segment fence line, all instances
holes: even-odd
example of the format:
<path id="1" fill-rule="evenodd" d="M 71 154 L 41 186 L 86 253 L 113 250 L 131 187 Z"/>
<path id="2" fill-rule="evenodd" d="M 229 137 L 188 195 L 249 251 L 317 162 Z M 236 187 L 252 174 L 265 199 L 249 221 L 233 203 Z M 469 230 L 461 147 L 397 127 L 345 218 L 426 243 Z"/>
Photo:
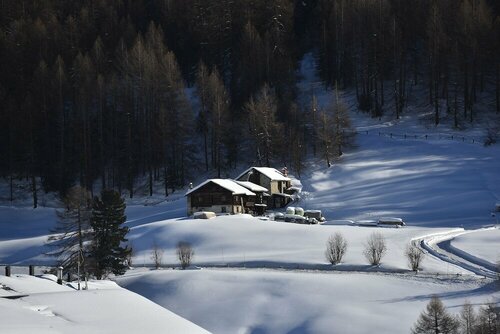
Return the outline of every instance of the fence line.
<path id="1" fill-rule="evenodd" d="M 354 131 L 354 134 L 359 135 L 376 135 L 394 139 L 417 140 L 426 140 L 431 141 L 448 140 L 458 142 L 473 144 L 478 144 L 483 145 L 482 141 L 478 139 L 473 137 L 452 135 L 436 134 L 411 134 L 405 133 L 403 134 L 391 132 L 374 131 L 370 131 Z"/>
<path id="2" fill-rule="evenodd" d="M 20 265 L 12 264 L 14 265 L 4 264 L 0 263 L 0 276 L 7 276 L 20 274 L 33 275 L 39 275 L 43 274 L 51 269 L 56 270 L 57 266 L 53 265 L 24 265 L 18 264 Z"/>

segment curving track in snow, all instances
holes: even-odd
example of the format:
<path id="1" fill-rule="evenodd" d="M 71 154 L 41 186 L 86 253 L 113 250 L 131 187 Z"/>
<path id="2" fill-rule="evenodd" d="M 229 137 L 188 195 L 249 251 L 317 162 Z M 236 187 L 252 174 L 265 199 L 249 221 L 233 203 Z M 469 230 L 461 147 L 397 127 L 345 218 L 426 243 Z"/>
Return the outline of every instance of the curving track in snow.
<path id="1" fill-rule="evenodd" d="M 465 252 L 451 245 L 451 240 L 461 235 L 494 229 L 494 227 L 471 230 L 465 230 L 461 228 L 443 232 L 427 235 L 413 239 L 412 242 L 431 255 L 441 260 L 462 268 L 475 274 L 493 279 L 497 278 L 499 274 L 496 270 L 495 266 L 488 262 Z"/>

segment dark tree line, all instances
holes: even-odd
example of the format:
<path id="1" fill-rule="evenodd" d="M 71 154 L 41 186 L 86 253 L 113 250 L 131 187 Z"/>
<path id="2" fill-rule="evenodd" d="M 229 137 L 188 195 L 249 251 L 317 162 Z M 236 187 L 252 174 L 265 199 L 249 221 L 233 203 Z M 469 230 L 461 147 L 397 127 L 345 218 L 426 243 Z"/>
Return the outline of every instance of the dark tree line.
<path id="1" fill-rule="evenodd" d="M 473 121 L 476 116 L 475 106 L 482 92 L 492 92 L 491 108 L 500 114 L 500 83 L 499 78 L 500 26 L 499 9 L 495 1 L 481 0 L 419 0 L 410 2 L 402 0 L 355 1 L 339 0 L 318 0 L 317 14 L 321 19 L 317 21 L 319 53 L 319 71 L 324 81 L 332 86 L 336 81 L 343 87 L 355 87 L 359 109 L 371 112 L 375 116 L 379 116 L 390 107 L 398 119 L 404 109 L 411 86 L 426 85 L 428 103 L 434 107 L 434 123 L 438 125 L 443 116 L 450 114 L 454 116 L 454 125 L 458 126 L 459 120 Z"/>
<path id="2" fill-rule="evenodd" d="M 311 51 L 317 56 L 318 72 L 326 85 L 355 90 L 359 108 L 378 116 L 389 111 L 399 117 L 405 110 L 412 86 L 426 87 L 428 103 L 434 107 L 436 125 L 444 115 L 454 115 L 456 125 L 463 120 L 474 121 L 477 115 L 475 105 L 483 92 L 491 92 L 495 100 L 491 105 L 500 113 L 500 25 L 495 2 L 483 0 L 419 0 L 411 2 L 400 0 L 302 0 L 122 0 L 116 1 L 0 0 L 0 175 L 10 181 L 12 189 L 19 178 L 29 180 L 36 208 L 39 191 L 57 191 L 63 195 L 75 183 L 94 193 L 94 187 L 115 189 L 133 196 L 139 180 L 146 180 L 146 194 L 152 194 L 154 184 L 163 184 L 165 194 L 185 185 L 193 175 L 202 170 L 220 176 L 241 161 L 288 165 L 300 173 L 306 151 L 323 152 L 330 164 L 330 153 L 341 154 L 339 128 L 330 124 L 348 124 L 336 116 L 344 108 L 336 98 L 328 110 L 320 110 L 313 99 L 309 106 L 298 105 L 296 87 L 298 62 L 304 53 Z"/>

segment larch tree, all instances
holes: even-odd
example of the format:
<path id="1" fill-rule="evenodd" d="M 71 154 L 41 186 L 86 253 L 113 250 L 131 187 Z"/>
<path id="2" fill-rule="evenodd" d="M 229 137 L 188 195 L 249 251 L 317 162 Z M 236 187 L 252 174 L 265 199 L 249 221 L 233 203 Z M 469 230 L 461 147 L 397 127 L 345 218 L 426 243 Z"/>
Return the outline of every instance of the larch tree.
<path id="1" fill-rule="evenodd" d="M 69 271 L 75 273 L 79 270 L 80 272 L 86 272 L 87 268 L 86 261 L 89 245 L 91 238 L 90 222 L 92 213 L 91 208 L 92 199 L 89 191 L 79 186 L 75 186 L 69 189 L 63 200 L 64 205 L 64 209 L 58 210 L 57 213 L 58 220 L 48 239 L 48 246 L 53 249 L 48 255 L 57 257 L 59 264 Z"/>
<path id="2" fill-rule="evenodd" d="M 484 306 L 480 308 L 479 312 L 478 321 L 478 328 L 477 332 L 481 334 L 496 334 L 500 332 L 500 311 L 494 301 L 490 301 Z"/>
<path id="3" fill-rule="evenodd" d="M 67 137 L 66 132 L 68 131 L 67 120 L 65 109 L 65 98 L 67 90 L 67 77 L 64 60 L 60 55 L 58 55 L 52 67 L 52 82 L 51 87 L 55 93 L 55 97 L 54 99 L 56 114 L 55 121 L 58 130 L 57 143 L 55 146 L 57 149 L 57 164 L 52 167 L 56 169 L 57 180 L 54 182 L 59 192 L 63 193 L 68 187 L 68 176 L 67 166 L 65 163 L 67 160 L 66 143 Z"/>
<path id="4" fill-rule="evenodd" d="M 335 100 L 333 106 L 333 117 L 332 117 L 334 133 L 333 133 L 336 150 L 335 154 L 339 157 L 343 155 L 343 148 L 351 144 L 353 139 L 354 131 L 352 127 L 351 122 L 349 115 L 349 111 L 346 105 L 339 96 L 338 87 L 335 90 Z"/>
<path id="5" fill-rule="evenodd" d="M 190 141 L 194 133 L 194 117 L 191 106 L 185 91 L 185 86 L 179 66 L 173 53 L 169 51 L 163 57 L 161 61 L 161 67 L 164 75 L 163 82 L 163 90 L 161 93 L 161 107 L 166 111 L 164 114 L 166 123 L 164 135 L 164 152 L 168 157 L 168 152 L 170 147 L 170 159 L 169 169 L 172 171 L 173 177 L 172 187 L 185 185 L 186 176 L 192 156 L 193 147 Z"/>
<path id="6" fill-rule="evenodd" d="M 250 134 L 254 142 L 258 161 L 265 166 L 269 166 L 276 150 L 277 143 L 282 132 L 282 126 L 277 120 L 277 104 L 275 95 L 269 86 L 270 85 L 265 84 L 256 96 L 251 98 L 245 105 L 245 109 L 248 115 L 250 131 Z"/>
<path id="7" fill-rule="evenodd" d="M 212 158 L 212 165 L 217 171 L 217 176 L 221 177 L 221 169 L 223 164 L 222 157 L 224 146 L 224 138 L 227 127 L 227 123 L 229 119 L 230 103 L 229 96 L 217 69 L 215 67 L 211 72 L 208 79 L 209 103 L 210 111 Z"/>
<path id="8" fill-rule="evenodd" d="M 469 301 L 466 300 L 462 308 L 459 316 L 460 326 L 461 329 L 463 334 L 474 334 L 476 329 L 477 323 L 477 316 L 472 305 L 471 305 Z"/>
<path id="9" fill-rule="evenodd" d="M 427 305 L 425 311 L 423 311 L 412 329 L 412 334 L 456 334 L 459 326 L 457 319 L 449 314 L 441 301 L 438 297 L 434 296 Z"/>
<path id="10" fill-rule="evenodd" d="M 328 113 L 328 110 L 321 110 L 319 113 L 317 125 L 317 130 L 318 141 L 321 148 L 323 157 L 326 161 L 327 167 L 331 167 L 331 163 L 333 158 L 332 152 L 334 148 L 334 144 L 335 140 L 334 135 L 334 131 L 332 115 Z"/>
<path id="11" fill-rule="evenodd" d="M 205 169 L 207 172 L 209 168 L 208 149 L 209 121 L 208 123 L 210 109 L 209 104 L 210 99 L 208 87 L 209 76 L 210 74 L 208 69 L 206 65 L 201 61 L 200 61 L 198 65 L 196 77 L 196 91 L 200 102 L 200 106 L 197 117 L 196 122 L 196 128 L 198 132 L 202 134 L 203 138 L 204 148 L 204 155 Z"/>

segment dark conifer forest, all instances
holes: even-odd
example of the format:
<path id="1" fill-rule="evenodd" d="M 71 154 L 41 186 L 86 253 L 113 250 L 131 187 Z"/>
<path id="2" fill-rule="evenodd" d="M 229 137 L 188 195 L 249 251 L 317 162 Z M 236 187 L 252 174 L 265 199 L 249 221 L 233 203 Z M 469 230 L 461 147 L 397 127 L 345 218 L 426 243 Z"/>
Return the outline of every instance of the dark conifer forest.
<path id="1" fill-rule="evenodd" d="M 166 195 L 188 183 L 200 172 L 222 177 L 239 163 L 269 164 L 273 162 L 300 170 L 302 165 L 299 156 L 315 152 L 322 136 L 315 130 L 318 120 L 313 101 L 305 106 L 297 101 L 298 65 L 305 53 L 313 54 L 323 86 L 355 92 L 358 109 L 377 117 L 388 113 L 398 119 L 404 112 L 410 85 L 424 87 L 426 102 L 435 109 L 434 123 L 439 125 L 441 113 L 450 114 L 455 127 L 462 122 L 473 122 L 481 116 L 475 106 L 480 96 L 488 96 L 492 112 L 500 113 L 500 6 L 497 0 L 118 0 L 0 0 L 0 177 L 11 184 L 23 179 L 31 184 L 35 205 L 37 191 L 53 191 L 63 194 L 73 185 L 78 184 L 88 189 L 115 189 L 132 197 L 137 180 L 145 180 L 150 195 L 154 185 L 161 184 Z"/>

